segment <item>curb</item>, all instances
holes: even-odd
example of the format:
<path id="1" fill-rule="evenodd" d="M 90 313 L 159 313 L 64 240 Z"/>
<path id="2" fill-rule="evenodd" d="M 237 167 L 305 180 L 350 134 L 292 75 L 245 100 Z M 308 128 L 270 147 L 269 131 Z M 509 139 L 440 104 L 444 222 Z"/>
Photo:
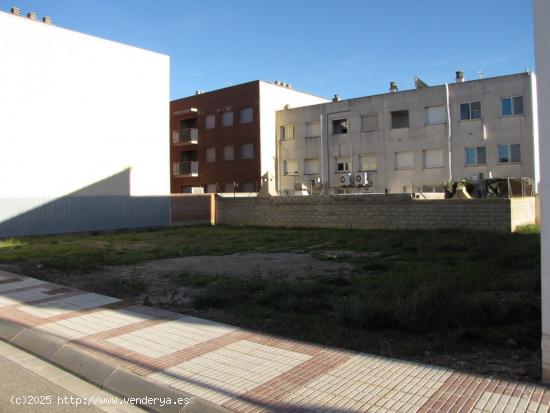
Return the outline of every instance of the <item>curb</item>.
<path id="1" fill-rule="evenodd" d="M 12 321 L 0 319 L 0 339 L 47 361 L 93 384 L 118 396 L 128 399 L 140 399 L 146 401 L 140 406 L 157 413 L 229 413 L 229 410 L 184 392 L 154 381 L 136 374 L 125 368 L 110 364 L 49 333 L 35 330 L 21 325 Z M 175 402 L 162 406 L 158 403 L 154 403 L 154 398 L 165 400 L 169 399 Z M 179 398 L 180 401 L 189 400 L 185 405 L 175 403 Z M 145 398 L 151 399 L 149 404 Z"/>

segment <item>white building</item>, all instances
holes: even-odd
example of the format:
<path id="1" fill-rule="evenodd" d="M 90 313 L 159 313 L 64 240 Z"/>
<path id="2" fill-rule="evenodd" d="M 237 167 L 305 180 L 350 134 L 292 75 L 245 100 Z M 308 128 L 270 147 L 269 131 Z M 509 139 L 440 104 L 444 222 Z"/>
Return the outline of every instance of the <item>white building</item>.
<path id="1" fill-rule="evenodd" d="M 441 184 L 445 181 L 465 178 L 472 180 L 488 177 L 528 177 L 534 180 L 538 178 L 534 141 L 533 94 L 534 74 L 529 72 L 492 78 L 464 81 L 463 72 L 458 72 L 454 83 L 429 87 L 418 79 L 414 90 L 397 91 L 397 86 L 393 83 L 390 93 L 347 100 L 334 99 L 331 103 L 286 110 L 277 112 L 278 140 L 278 188 L 281 193 L 293 193 L 296 186 L 305 185 L 313 194 L 324 188 L 330 192 L 421 192 L 426 193 L 442 191 Z"/>
<path id="2" fill-rule="evenodd" d="M 19 16 L 15 13 L 0 13 L 0 125 L 0 236 L 102 229 L 136 226 L 164 225 L 169 223 L 169 201 L 163 197 L 169 193 L 169 173 L 166 167 L 169 159 L 165 138 L 169 132 L 168 116 L 169 100 L 169 57 L 164 55 L 68 30 L 33 18 Z M 149 205 L 146 212 L 143 207 L 143 202 Z"/>
<path id="3" fill-rule="evenodd" d="M 539 108 L 540 144 L 541 177 L 540 186 L 542 228 L 541 262 L 542 292 L 542 358 L 543 362 L 542 373 L 544 382 L 550 382 L 550 258 L 547 253 L 550 249 L 550 152 L 550 26 L 550 3 L 546 0 L 534 0 L 536 59 L 536 67 L 538 75 L 538 96 Z"/>

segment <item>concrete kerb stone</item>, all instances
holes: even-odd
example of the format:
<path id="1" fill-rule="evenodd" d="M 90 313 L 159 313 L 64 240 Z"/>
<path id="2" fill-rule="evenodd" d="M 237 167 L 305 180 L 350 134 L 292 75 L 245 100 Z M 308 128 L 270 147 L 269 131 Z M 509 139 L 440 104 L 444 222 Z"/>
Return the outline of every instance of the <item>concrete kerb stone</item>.
<path id="1" fill-rule="evenodd" d="M 50 358 L 52 362 L 97 385 L 101 386 L 108 377 L 115 371 L 117 367 L 89 354 L 85 353 L 76 347 L 69 345 L 65 345 Z"/>
<path id="2" fill-rule="evenodd" d="M 34 330 L 11 321 L 0 319 L 0 338 L 5 341 L 33 354 L 117 395 L 126 398 L 152 399 L 157 397 L 157 403 L 145 404 L 146 409 L 159 413 L 180 412 L 193 413 L 197 412 L 216 413 L 228 413 L 228 410 L 214 404 L 173 388 L 138 375 L 126 369 L 109 364 L 97 358 L 57 337 L 46 332 Z M 173 401 L 186 398 L 190 400 L 186 405 L 176 404 L 162 404 L 158 402 L 159 398 L 165 400 L 169 398 Z"/>
<path id="3" fill-rule="evenodd" d="M 14 337 L 10 342 L 11 343 L 31 353 L 39 356 L 44 359 L 48 360 L 65 345 L 66 341 L 46 333 L 26 328 Z"/>
<path id="4" fill-rule="evenodd" d="M 9 320 L 0 319 L 0 339 L 10 342 L 14 338 L 26 328 L 20 324 Z"/>

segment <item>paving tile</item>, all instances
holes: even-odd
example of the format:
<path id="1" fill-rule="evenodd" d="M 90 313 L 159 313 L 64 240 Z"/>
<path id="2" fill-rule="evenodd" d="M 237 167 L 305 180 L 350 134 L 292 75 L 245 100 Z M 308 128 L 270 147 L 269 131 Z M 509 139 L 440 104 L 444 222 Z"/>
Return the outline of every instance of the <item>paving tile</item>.
<path id="1" fill-rule="evenodd" d="M 46 318 L 52 317 L 85 309 L 102 306 L 120 301 L 119 299 L 114 298 L 93 293 L 84 293 L 79 295 L 58 299 L 35 305 L 24 305 L 18 308 L 22 311 L 37 317 Z"/>

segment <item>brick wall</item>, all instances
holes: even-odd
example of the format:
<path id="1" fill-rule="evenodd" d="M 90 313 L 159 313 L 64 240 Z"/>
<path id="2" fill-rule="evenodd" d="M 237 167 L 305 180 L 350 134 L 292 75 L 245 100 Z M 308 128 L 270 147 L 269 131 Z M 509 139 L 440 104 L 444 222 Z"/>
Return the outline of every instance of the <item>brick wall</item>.
<path id="1" fill-rule="evenodd" d="M 298 227 L 320 227 L 374 229 L 422 229 L 455 228 L 507 232 L 511 232 L 519 225 L 535 222 L 535 207 L 534 198 L 514 199 L 456 200 L 414 200 L 407 194 L 374 195 L 366 196 L 275 197 L 267 198 L 218 198 L 216 204 L 216 222 L 220 224 Z"/>
<path id="2" fill-rule="evenodd" d="M 198 224 L 202 223 L 215 224 L 215 194 L 209 194 L 199 195 L 197 194 L 173 194 L 171 197 L 171 218 L 172 224 L 178 225 L 187 224 Z"/>

